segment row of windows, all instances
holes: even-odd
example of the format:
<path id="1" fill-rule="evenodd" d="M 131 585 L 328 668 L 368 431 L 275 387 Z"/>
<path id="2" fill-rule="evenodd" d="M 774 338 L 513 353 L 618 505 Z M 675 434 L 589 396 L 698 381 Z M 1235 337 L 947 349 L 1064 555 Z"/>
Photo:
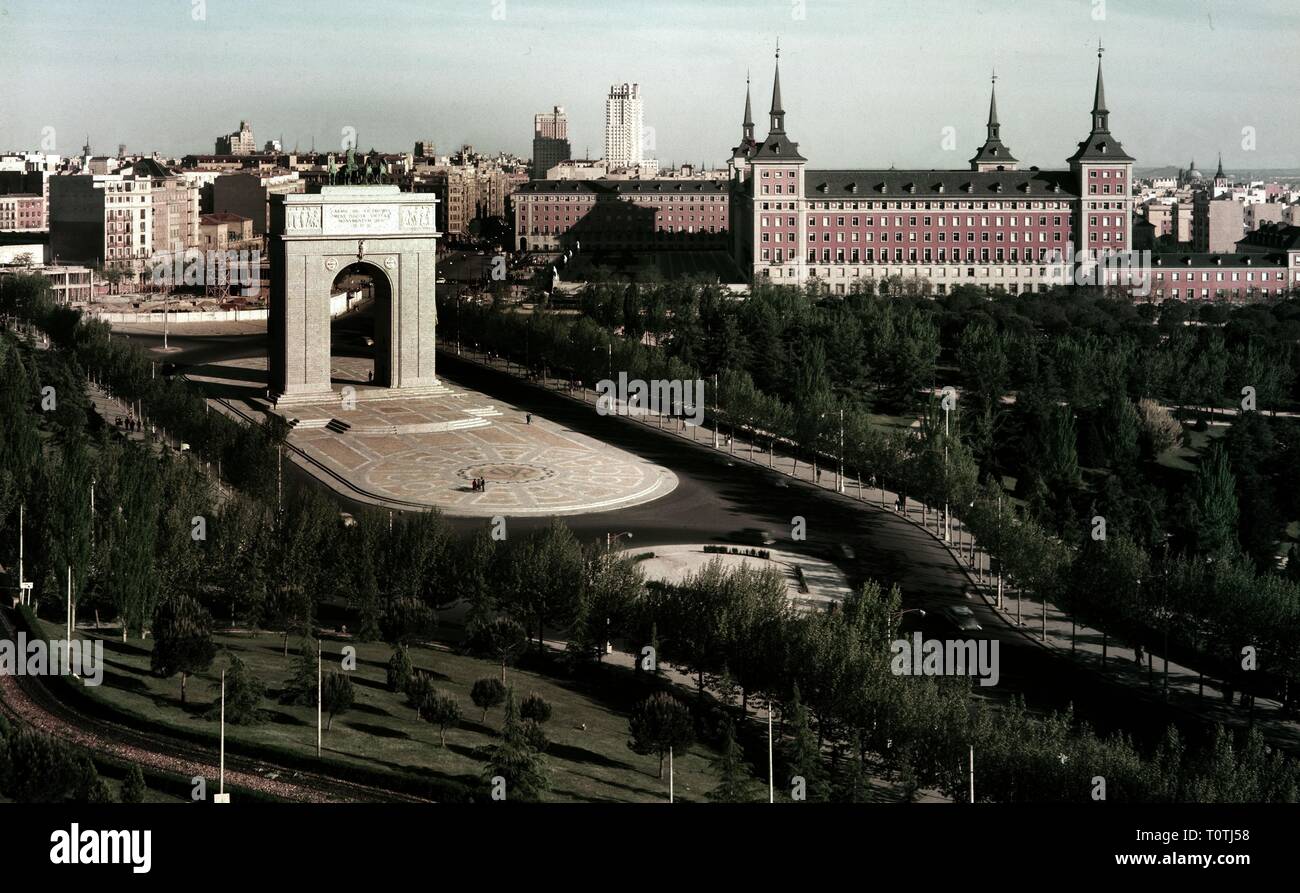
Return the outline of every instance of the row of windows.
<path id="1" fill-rule="evenodd" d="M 1070 202 L 1045 201 L 930 201 L 886 202 L 882 201 L 842 202 L 813 201 L 804 203 L 807 210 L 932 210 L 949 212 L 967 210 L 991 210 L 1000 211 L 1023 210 L 1069 210 Z M 762 202 L 762 210 L 794 209 L 794 203 L 774 203 Z"/>
<path id="2" fill-rule="evenodd" d="M 1011 231 L 1009 241 L 1003 231 L 992 233 L 986 231 L 978 234 L 980 242 L 1019 242 L 1021 233 Z M 915 231 L 908 231 L 905 239 L 902 231 L 894 233 L 893 241 L 924 242 L 928 243 L 934 241 L 932 232 L 924 232 L 919 240 Z M 848 241 L 855 242 L 861 241 L 872 242 L 876 234 L 869 232 L 863 234 L 852 232 Z M 762 242 L 783 242 L 783 232 L 770 233 L 765 231 L 761 235 Z M 1066 238 L 1061 231 L 1051 232 L 1052 242 L 1062 242 Z M 879 242 L 890 242 L 890 233 L 882 230 L 879 234 Z M 1047 231 L 1039 231 L 1037 241 L 1041 243 L 1049 241 Z M 948 233 L 940 230 L 937 235 L 937 242 L 942 243 L 947 241 Z M 975 231 L 966 232 L 966 242 L 977 242 Z M 961 243 L 961 232 L 951 232 L 952 243 Z M 1033 233 L 1027 231 L 1023 236 L 1023 242 L 1030 243 L 1034 241 Z M 806 241 L 817 242 L 817 232 L 808 232 Z M 830 242 L 832 234 L 828 231 L 823 231 L 821 241 Z M 788 232 L 786 242 L 797 242 L 795 232 Z M 846 241 L 844 232 L 837 232 L 836 241 L 842 243 Z"/>
<path id="3" fill-rule="evenodd" d="M 980 249 L 977 256 L 976 249 L 968 248 L 963 255 L 960 249 L 953 249 L 950 256 L 947 249 L 914 249 L 893 248 L 892 263 L 939 262 L 996 263 L 1041 262 L 1060 263 L 1062 255 L 1059 249 L 1038 248 L 1036 256 L 1033 249 L 1026 248 L 1022 256 L 1019 249 Z M 808 263 L 862 263 L 891 263 L 890 249 L 881 249 L 878 256 L 875 249 L 836 249 L 822 248 L 819 254 L 816 248 L 808 250 L 806 257 Z M 775 249 L 761 249 L 761 259 L 765 262 L 780 264 L 795 258 L 795 250 Z"/>
<path id="4" fill-rule="evenodd" d="M 534 225 L 529 232 L 530 235 L 559 235 L 568 231 L 567 227 L 556 226 L 552 227 L 548 225 L 539 227 Z M 679 224 L 675 229 L 671 226 L 660 225 L 655 230 L 660 233 L 688 233 L 693 234 L 697 232 L 697 228 L 692 225 L 683 226 Z M 698 229 L 698 233 L 724 233 L 728 231 L 726 227 L 719 228 L 711 225 L 706 228 L 702 224 Z M 634 231 L 642 231 L 638 226 Z"/>
<path id="5" fill-rule="evenodd" d="M 1226 281 L 1238 282 L 1244 280 L 1240 280 L 1241 273 L 1236 271 L 1229 273 L 1230 279 L 1224 280 L 1224 271 L 1214 271 L 1214 280 L 1210 280 L 1211 272 L 1200 272 L 1200 281 L 1204 282 L 1213 281 L 1221 282 Z M 1248 271 L 1244 274 L 1246 282 L 1255 281 L 1255 271 Z M 1185 277 L 1188 282 L 1196 281 L 1197 272 L 1186 272 Z M 1273 277 L 1280 282 L 1285 280 L 1285 271 L 1277 271 Z M 1260 281 L 1266 281 L 1270 278 L 1269 271 L 1259 271 Z M 1169 274 L 1170 281 L 1179 281 L 1181 273 L 1175 271 Z M 1157 272 L 1154 277 L 1158 281 L 1165 281 L 1165 272 Z"/>
<path id="6" fill-rule="evenodd" d="M 1264 297 L 1271 295 L 1268 288 L 1225 289 L 1213 289 L 1213 297 L 1221 299 L 1230 296 L 1236 297 L 1240 295 L 1247 298 Z M 1188 288 L 1182 291 L 1178 288 L 1173 288 L 1170 295 L 1174 299 L 1185 297 L 1190 300 L 1198 296 L 1196 288 Z M 1208 300 L 1211 296 L 1211 289 L 1203 288 L 1199 290 L 1199 297 Z M 1283 297 L 1285 289 L 1281 288 L 1275 288 L 1271 293 L 1278 297 Z M 1154 293 L 1156 298 L 1165 298 L 1165 289 L 1156 289 Z"/>
<path id="7" fill-rule="evenodd" d="M 942 227 L 948 225 L 946 216 L 938 216 L 936 225 L 934 217 L 928 216 L 922 217 L 908 216 L 908 226 L 918 226 L 918 219 L 922 220 L 925 227 L 935 225 Z M 1004 226 L 1004 219 L 1001 215 L 996 217 L 980 216 L 978 226 L 989 226 L 992 219 L 994 226 Z M 1009 226 L 1033 226 L 1033 216 L 1025 216 L 1022 224 L 1019 217 L 1013 216 L 1006 219 Z M 1049 216 L 1038 216 L 1038 226 L 1048 226 Z M 1062 215 L 1051 217 L 1052 225 L 1061 226 L 1063 221 Z M 904 217 L 894 216 L 893 226 L 903 226 Z M 835 218 L 836 226 L 844 226 L 846 222 L 845 216 L 839 216 Z M 976 217 L 966 216 L 966 226 L 976 226 Z M 809 214 L 808 221 L 809 226 L 816 226 L 818 217 Z M 831 226 L 832 217 L 821 217 L 822 226 Z M 865 218 L 865 226 L 873 226 L 875 218 L 869 216 Z M 861 218 L 855 216 L 851 218 L 851 226 L 857 227 Z M 882 216 L 879 225 L 889 226 L 888 217 Z M 959 216 L 953 216 L 952 225 L 957 226 L 961 225 Z M 766 226 L 768 218 L 764 217 L 762 225 Z"/>
<path id="8" fill-rule="evenodd" d="M 717 203 L 729 201 L 727 195 L 654 196 L 641 196 L 628 196 L 619 200 L 635 203 L 683 203 Z M 536 196 L 526 195 L 522 197 L 530 204 L 547 202 L 591 204 L 596 202 L 596 195 L 550 196 Z"/>

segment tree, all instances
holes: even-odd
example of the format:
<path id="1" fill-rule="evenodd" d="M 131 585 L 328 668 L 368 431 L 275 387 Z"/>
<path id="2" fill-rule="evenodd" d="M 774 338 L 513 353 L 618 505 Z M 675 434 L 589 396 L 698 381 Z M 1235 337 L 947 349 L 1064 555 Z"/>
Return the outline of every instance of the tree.
<path id="1" fill-rule="evenodd" d="M 280 699 L 281 703 L 303 706 L 315 705 L 320 673 L 320 643 L 308 633 L 301 639 L 293 666 L 293 674 L 283 687 Z"/>
<path id="2" fill-rule="evenodd" d="M 438 727 L 440 736 L 440 746 L 445 746 L 445 735 L 447 730 L 460 722 L 461 716 L 460 706 L 456 699 L 439 690 L 435 690 L 428 693 L 419 712 L 420 716 L 426 721 Z"/>
<path id="3" fill-rule="evenodd" d="M 1197 550 L 1206 555 L 1218 557 L 1230 555 L 1236 551 L 1238 510 L 1235 479 L 1230 468 L 1226 451 L 1218 444 L 1214 444 L 1199 466 L 1191 495 L 1190 523 Z"/>
<path id="4" fill-rule="evenodd" d="M 563 624 L 570 619 L 576 607 L 582 579 L 582 559 L 581 550 L 571 531 L 556 517 L 546 527 L 527 538 L 507 554 L 511 572 L 510 601 L 514 613 L 532 621 L 537 631 L 538 654 L 543 654 L 545 628 L 548 621 Z"/>
<path id="5" fill-rule="evenodd" d="M 471 690 L 471 701 L 482 710 L 481 722 L 485 722 L 487 712 L 503 703 L 507 695 L 507 688 L 501 681 L 493 677 L 484 677 L 475 681 Z"/>
<path id="6" fill-rule="evenodd" d="M 1140 420 L 1141 437 L 1147 456 L 1154 459 L 1167 450 L 1179 445 L 1182 439 L 1182 426 L 1168 410 L 1152 399 L 1146 398 L 1139 401 L 1137 409 Z"/>
<path id="7" fill-rule="evenodd" d="M 225 722 L 237 725 L 255 724 L 262 719 L 260 709 L 265 690 L 264 685 L 238 656 L 230 652 L 228 667 L 225 674 Z M 208 719 L 220 719 L 221 706 L 219 699 L 208 712 Z M 215 687 L 220 698 L 220 680 Z"/>
<path id="8" fill-rule="evenodd" d="M 803 779 L 807 800 L 815 802 L 826 799 L 825 773 L 822 760 L 821 749 L 810 725 L 808 711 L 801 701 L 798 687 L 795 683 L 791 699 L 783 713 L 790 721 L 790 740 L 782 749 L 782 756 L 790 779 L 798 777 Z"/>
<path id="9" fill-rule="evenodd" d="M 1112 393 L 1104 406 L 1101 435 L 1107 465 L 1116 473 L 1126 478 L 1132 476 L 1136 470 L 1140 451 L 1139 443 L 1141 424 L 1138 413 L 1127 396 L 1121 393 Z"/>
<path id="10" fill-rule="evenodd" d="M 470 631 L 471 646 L 474 650 L 491 654 L 500 662 L 502 687 L 506 682 L 506 666 L 527 644 L 527 634 L 522 625 L 512 619 L 505 617 L 498 617 L 491 620 L 473 625 Z"/>
<path id="11" fill-rule="evenodd" d="M 393 653 L 386 666 L 386 685 L 390 692 L 406 691 L 412 677 L 413 669 L 412 663 L 405 647 L 399 645 L 394 648 Z"/>
<path id="12" fill-rule="evenodd" d="M 380 617 L 379 624 L 382 636 L 387 643 L 398 645 L 405 645 L 430 635 L 437 625 L 437 615 L 427 604 L 412 595 L 389 600 Z"/>
<path id="13" fill-rule="evenodd" d="M 0 757 L 0 792 L 15 802 L 26 803 L 47 803 L 60 802 L 75 790 L 78 780 L 78 768 L 69 747 L 58 740 L 28 728 L 23 727 L 9 733 L 4 740 L 4 752 Z"/>
<path id="14" fill-rule="evenodd" d="M 181 703 L 185 704 L 187 679 L 190 674 L 207 670 L 216 656 L 216 647 L 211 638 L 211 619 L 209 614 L 194 598 L 179 592 L 160 604 L 153 618 L 154 644 L 151 657 L 151 670 L 165 679 L 179 673 L 181 677 Z"/>
<path id="15" fill-rule="evenodd" d="M 354 687 L 350 677 L 347 673 L 331 671 L 324 679 L 322 689 L 322 707 L 328 714 L 326 730 L 330 729 L 334 716 L 346 712 L 352 706 L 354 698 Z"/>
<path id="16" fill-rule="evenodd" d="M 138 763 L 132 763 L 129 767 L 121 788 L 121 803 L 142 803 L 147 793 L 147 788 L 143 773 Z"/>
<path id="17" fill-rule="evenodd" d="M 722 734 L 723 740 L 720 754 L 712 763 L 714 770 L 719 774 L 720 784 L 706 795 L 715 802 L 750 802 L 753 798 L 753 788 L 750 778 L 750 770 L 744 759 L 743 751 L 735 737 L 734 725 L 729 717 L 722 722 Z"/>
<path id="18" fill-rule="evenodd" d="M 645 699 L 635 707 L 629 720 L 630 739 L 627 745 L 633 752 L 642 755 L 657 755 L 659 759 L 658 778 L 662 779 L 664 760 L 670 750 L 684 750 L 694 739 L 693 721 L 689 709 L 667 692 L 658 692 Z"/>
<path id="19" fill-rule="evenodd" d="M 507 691 L 505 697 L 505 715 L 501 739 L 497 743 L 480 748 L 479 753 L 485 760 L 484 778 L 492 785 L 498 777 L 505 783 L 506 797 L 524 802 L 537 801 L 548 787 L 545 758 L 531 743 L 526 721 L 521 721 L 512 691 Z"/>
<path id="20" fill-rule="evenodd" d="M 532 693 L 520 703 L 520 714 L 523 719 L 545 724 L 552 716 L 552 706 L 540 694 Z"/>
<path id="21" fill-rule="evenodd" d="M 75 760 L 76 783 L 75 783 L 72 798 L 76 803 L 101 804 L 112 802 L 112 797 L 107 785 L 100 776 L 97 768 L 89 755 L 83 754 Z"/>

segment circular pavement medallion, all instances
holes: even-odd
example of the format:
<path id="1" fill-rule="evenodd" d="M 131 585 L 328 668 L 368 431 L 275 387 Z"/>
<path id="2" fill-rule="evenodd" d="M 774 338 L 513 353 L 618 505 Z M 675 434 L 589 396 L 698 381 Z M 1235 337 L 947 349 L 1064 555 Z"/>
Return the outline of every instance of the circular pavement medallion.
<path id="1" fill-rule="evenodd" d="M 457 474 L 466 480 L 482 478 L 491 483 L 527 483 L 551 479 L 555 474 L 553 469 L 538 465 L 514 463 L 485 463 L 468 466 L 458 469 Z"/>

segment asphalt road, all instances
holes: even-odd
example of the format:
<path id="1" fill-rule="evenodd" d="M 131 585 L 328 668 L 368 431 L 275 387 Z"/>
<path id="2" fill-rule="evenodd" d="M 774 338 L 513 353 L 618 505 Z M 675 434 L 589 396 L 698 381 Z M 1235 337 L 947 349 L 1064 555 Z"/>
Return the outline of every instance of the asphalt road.
<path id="1" fill-rule="evenodd" d="M 975 689 L 979 696 L 1001 698 L 1020 693 L 1032 710 L 1064 709 L 1069 706 L 1101 732 L 1123 729 L 1138 740 L 1153 744 L 1173 720 L 1193 739 L 1200 739 L 1206 730 L 1203 720 L 1129 685 L 1113 682 L 1085 667 L 1047 651 L 1004 623 L 977 597 L 966 597 L 966 579 L 944 548 L 930 536 L 889 512 L 865 507 L 850 498 L 804 484 L 712 450 L 703 431 L 699 446 L 625 418 L 597 415 L 593 408 L 453 356 L 455 351 L 439 353 L 439 375 L 456 384 L 482 392 L 670 468 L 680 481 L 673 493 L 649 503 L 615 511 L 565 516 L 564 521 L 581 540 L 595 540 L 627 531 L 633 536 L 624 546 L 652 548 L 660 544 L 698 542 L 743 543 L 757 531 L 770 532 L 779 548 L 829 558 L 844 569 L 856 586 L 868 579 L 901 586 L 905 608 L 923 608 L 927 616 L 906 615 L 904 630 L 920 629 L 928 636 L 953 638 L 957 633 L 943 622 L 940 611 L 946 605 L 967 604 L 985 629 L 976 635 L 999 641 L 1001 677 L 997 687 Z M 265 335 L 193 336 L 172 334 L 167 359 L 180 367 L 265 353 Z M 335 341 L 338 352 L 355 351 L 369 320 L 354 318 L 336 323 Z M 530 530 L 547 523 L 545 518 L 508 518 L 510 530 Z M 321 486 L 344 510 L 353 511 L 366 506 Z M 795 516 L 805 518 L 806 541 L 793 542 L 790 527 Z M 467 530 L 488 523 L 483 519 L 449 519 L 456 528 Z M 149 348 L 161 343 L 161 336 L 133 335 L 132 339 Z M 833 553 L 839 543 L 851 546 L 856 558 L 848 561 Z M 315 478 L 293 466 L 296 478 L 315 483 Z"/>

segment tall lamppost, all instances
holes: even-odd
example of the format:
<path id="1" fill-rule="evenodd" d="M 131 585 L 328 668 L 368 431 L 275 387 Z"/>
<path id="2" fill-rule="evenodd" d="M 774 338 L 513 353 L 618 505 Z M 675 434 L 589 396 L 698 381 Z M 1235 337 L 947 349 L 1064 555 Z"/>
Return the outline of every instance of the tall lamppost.
<path id="1" fill-rule="evenodd" d="M 844 493 L 844 488 L 843 482 L 844 476 L 844 409 L 840 406 L 839 413 L 839 466 L 837 478 L 837 493 Z"/>
<path id="2" fill-rule="evenodd" d="M 892 622 L 896 624 L 900 622 L 902 617 L 911 613 L 915 613 L 922 617 L 926 616 L 926 610 L 919 608 L 914 608 L 910 609 L 905 609 L 894 614 L 891 617 Z M 887 627 L 886 632 L 886 638 L 888 638 L 889 631 Z"/>

